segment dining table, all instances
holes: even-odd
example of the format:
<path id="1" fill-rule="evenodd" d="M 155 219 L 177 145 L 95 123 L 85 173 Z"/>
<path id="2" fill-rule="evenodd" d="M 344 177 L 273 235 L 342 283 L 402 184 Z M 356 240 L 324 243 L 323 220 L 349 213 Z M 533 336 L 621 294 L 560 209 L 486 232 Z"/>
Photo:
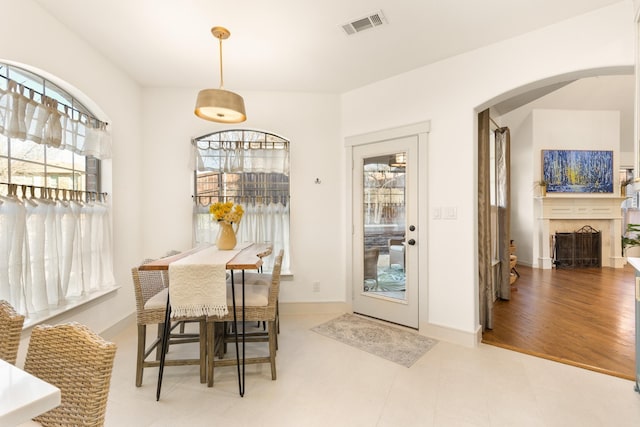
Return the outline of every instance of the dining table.
<path id="1" fill-rule="evenodd" d="M 272 253 L 273 245 L 266 243 L 243 243 L 237 245 L 234 255 L 226 258 L 219 258 L 225 255 L 218 252 L 229 252 L 219 250 L 213 245 L 202 245 L 172 256 L 162 258 L 139 266 L 139 270 L 167 270 L 171 272 L 173 266 L 180 264 L 187 268 L 189 259 L 198 258 L 194 266 L 200 266 L 209 262 L 216 263 L 215 259 L 226 259 L 224 269 L 230 271 L 234 322 L 236 357 L 239 393 L 242 398 L 244 396 L 245 362 L 245 337 L 242 333 L 242 359 L 240 355 L 238 328 L 238 320 L 236 316 L 236 309 L 234 271 L 238 270 L 242 271 L 242 321 L 244 325 L 244 302 L 245 270 L 261 270 L 263 263 L 262 259 Z M 166 305 L 164 333 L 162 340 L 162 347 L 156 394 L 156 400 L 159 400 L 165 359 L 168 348 L 172 306 L 170 298 L 171 292 L 171 274 L 169 274 L 169 294 Z M 224 291 L 226 296 L 226 279 L 219 285 L 224 287 Z M 207 357 L 214 357 L 214 355 L 207 355 Z M 209 255 L 203 258 L 203 254 Z"/>
<path id="2" fill-rule="evenodd" d="M 21 424 L 60 405 L 61 401 L 61 389 L 5 361 L 0 358 L 0 426 L 13 426 Z"/>

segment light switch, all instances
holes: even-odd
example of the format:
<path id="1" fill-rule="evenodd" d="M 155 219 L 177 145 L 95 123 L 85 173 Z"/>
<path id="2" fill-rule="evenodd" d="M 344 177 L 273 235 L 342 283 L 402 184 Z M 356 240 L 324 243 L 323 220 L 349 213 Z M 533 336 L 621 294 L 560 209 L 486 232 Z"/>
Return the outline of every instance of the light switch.
<path id="1" fill-rule="evenodd" d="M 457 208 L 455 207 L 445 207 L 444 210 L 443 218 L 451 220 L 452 219 L 457 219 Z"/>

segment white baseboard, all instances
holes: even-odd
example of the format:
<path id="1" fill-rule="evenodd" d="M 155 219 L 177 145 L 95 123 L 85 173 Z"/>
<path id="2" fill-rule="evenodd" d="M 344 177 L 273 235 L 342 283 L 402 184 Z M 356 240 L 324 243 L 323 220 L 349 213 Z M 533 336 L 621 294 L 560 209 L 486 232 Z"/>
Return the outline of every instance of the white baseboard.
<path id="1" fill-rule="evenodd" d="M 468 347 L 472 348 L 478 346 L 482 339 L 481 326 L 478 327 L 475 332 L 468 332 L 459 330 L 444 326 L 427 323 L 421 323 L 420 326 L 419 333 L 428 337 Z"/>
<path id="2" fill-rule="evenodd" d="M 107 340 L 112 339 L 132 324 L 136 324 L 137 321 L 135 312 L 127 316 L 123 319 L 107 328 L 105 331 L 100 332 L 101 337 Z"/>
<path id="3" fill-rule="evenodd" d="M 344 302 L 337 302 L 307 303 L 302 302 L 292 303 L 286 303 L 280 302 L 279 308 L 281 314 L 320 314 L 335 313 L 339 314 L 348 312 L 352 312 L 351 306 Z"/>

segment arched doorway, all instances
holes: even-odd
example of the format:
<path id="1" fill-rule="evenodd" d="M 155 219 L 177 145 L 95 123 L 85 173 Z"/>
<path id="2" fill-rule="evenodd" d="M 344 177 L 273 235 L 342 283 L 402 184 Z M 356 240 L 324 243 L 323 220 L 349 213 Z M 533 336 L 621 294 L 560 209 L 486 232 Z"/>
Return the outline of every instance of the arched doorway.
<path id="1" fill-rule="evenodd" d="M 571 109 L 582 110 L 593 109 L 606 110 L 621 109 L 618 103 L 626 103 L 626 107 L 621 111 L 620 130 L 621 145 L 618 153 L 620 166 L 633 166 L 637 157 L 634 146 L 634 102 L 635 88 L 633 71 L 629 66 L 615 69 L 590 70 L 558 77 L 529 85 L 496 97 L 481 106 L 478 110 L 489 109 L 491 116 L 499 125 L 517 128 L 526 124 L 526 115 L 533 109 Z M 531 226 L 522 225 L 526 221 L 533 222 L 533 184 L 537 170 L 533 170 L 531 159 L 537 153 L 529 152 L 529 170 L 521 164 L 512 171 L 513 186 L 512 215 L 514 221 L 511 230 L 511 238 L 517 241 L 518 261 L 530 266 L 534 264 L 535 251 L 530 243 L 532 238 L 529 233 L 529 242 L 524 237 L 530 230 Z M 518 132 L 512 132 L 512 146 L 515 151 L 515 156 L 522 155 L 518 151 Z M 486 289 L 487 285 L 481 274 L 479 289 Z M 479 229 L 488 227 L 479 214 Z M 529 209 L 526 215 L 522 215 L 522 209 Z M 481 323 L 486 326 L 486 318 L 481 318 Z M 484 265 L 480 258 L 479 266 Z M 484 179 L 479 175 L 478 180 Z M 490 274 L 486 279 L 491 280 Z"/>

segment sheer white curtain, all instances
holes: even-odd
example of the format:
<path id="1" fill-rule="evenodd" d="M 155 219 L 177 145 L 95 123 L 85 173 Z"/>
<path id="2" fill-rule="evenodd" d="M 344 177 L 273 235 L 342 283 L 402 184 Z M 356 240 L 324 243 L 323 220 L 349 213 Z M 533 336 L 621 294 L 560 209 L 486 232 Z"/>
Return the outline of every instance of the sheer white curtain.
<path id="1" fill-rule="evenodd" d="M 273 247 L 273 253 L 278 253 L 280 249 L 285 249 L 282 267 L 283 271 L 289 271 L 289 205 L 280 203 L 258 203 L 251 201 L 244 201 L 240 203 L 243 207 L 245 212 L 239 225 L 236 237 L 238 242 L 271 243 Z M 209 206 L 195 205 L 194 210 L 194 239 L 196 244 L 215 243 L 219 227 L 217 222 L 212 220 L 209 211 Z M 271 271 L 273 264 L 273 257 L 268 257 L 262 267 L 267 271 Z"/>
<path id="2" fill-rule="evenodd" d="M 22 264 L 25 241 L 26 211 L 24 205 L 14 198 L 0 196 L 0 298 L 9 302 L 17 311 L 24 313 L 26 308 L 25 304 L 23 284 L 24 278 Z"/>
<path id="3" fill-rule="evenodd" d="M 0 299 L 5 299 L 20 312 L 26 315 L 43 311 L 94 291 L 112 288 L 115 284 L 112 267 L 112 251 L 109 206 L 102 202 L 83 203 L 78 201 L 54 200 L 47 197 L 36 198 L 18 197 L 14 194 L 0 199 Z"/>
<path id="4" fill-rule="evenodd" d="M 12 80 L 1 77 L 7 80 L 6 90 L 0 87 L 0 133 L 8 137 L 31 141 L 51 147 L 68 150 L 84 156 L 92 156 L 102 159 L 111 158 L 111 135 L 107 124 L 69 107 L 47 96 L 38 93 Z"/>

